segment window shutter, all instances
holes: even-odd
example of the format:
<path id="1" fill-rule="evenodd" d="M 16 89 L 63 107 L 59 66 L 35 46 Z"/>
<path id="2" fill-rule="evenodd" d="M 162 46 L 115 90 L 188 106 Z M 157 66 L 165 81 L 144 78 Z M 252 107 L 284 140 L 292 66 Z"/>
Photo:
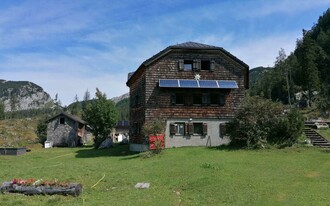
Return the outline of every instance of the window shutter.
<path id="1" fill-rule="evenodd" d="M 202 104 L 205 105 L 209 105 L 210 103 L 209 98 L 210 100 L 209 96 L 211 96 L 207 93 L 203 93 L 202 96 Z"/>
<path id="2" fill-rule="evenodd" d="M 225 104 L 225 94 L 219 94 L 219 104 L 220 106 L 224 106 Z"/>
<path id="3" fill-rule="evenodd" d="M 194 130 L 193 123 L 188 123 L 188 133 L 189 135 L 193 135 L 194 134 Z"/>
<path id="4" fill-rule="evenodd" d="M 171 105 L 175 105 L 176 103 L 176 95 L 177 94 L 173 93 L 171 95 Z"/>
<path id="5" fill-rule="evenodd" d="M 170 135 L 175 135 L 176 133 L 176 128 L 174 124 L 170 124 Z"/>
<path id="6" fill-rule="evenodd" d="M 178 63 L 178 69 L 179 71 L 183 71 L 184 69 L 184 60 L 179 60 Z"/>
<path id="7" fill-rule="evenodd" d="M 193 104 L 193 96 L 190 94 L 186 95 L 185 96 L 185 105 L 188 105 L 189 106 Z"/>
<path id="8" fill-rule="evenodd" d="M 193 70 L 198 71 L 200 71 L 201 67 L 200 61 L 198 60 L 193 60 Z"/>
<path id="9" fill-rule="evenodd" d="M 215 61 L 213 60 L 211 61 L 210 62 L 210 71 L 214 71 L 215 69 Z"/>
<path id="10" fill-rule="evenodd" d="M 206 136 L 208 132 L 207 129 L 207 123 L 203 123 L 203 136 Z"/>
<path id="11" fill-rule="evenodd" d="M 226 133 L 226 124 L 224 123 L 220 123 L 219 128 L 219 134 L 222 139 L 225 135 Z"/>

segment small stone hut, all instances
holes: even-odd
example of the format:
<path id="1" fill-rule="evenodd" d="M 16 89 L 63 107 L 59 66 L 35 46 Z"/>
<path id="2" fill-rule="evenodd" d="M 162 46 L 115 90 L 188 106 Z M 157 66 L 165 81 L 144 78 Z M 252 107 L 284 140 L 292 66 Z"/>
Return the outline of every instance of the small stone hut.
<path id="1" fill-rule="evenodd" d="M 46 121 L 47 125 L 47 141 L 51 141 L 53 144 L 53 146 L 62 147 L 75 147 L 81 145 L 85 142 L 86 138 L 86 130 L 87 122 L 86 122 L 78 117 L 67 113 L 65 112 L 61 112 L 61 113 L 51 118 Z"/>

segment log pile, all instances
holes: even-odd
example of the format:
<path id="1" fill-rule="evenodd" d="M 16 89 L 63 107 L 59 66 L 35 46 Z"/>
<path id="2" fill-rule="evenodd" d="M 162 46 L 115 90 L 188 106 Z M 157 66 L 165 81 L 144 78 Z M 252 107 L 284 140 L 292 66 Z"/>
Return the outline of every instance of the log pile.
<path id="1" fill-rule="evenodd" d="M 61 195 L 70 195 L 75 197 L 79 196 L 82 192 L 83 188 L 81 184 L 75 183 L 71 183 L 64 187 L 60 186 L 46 186 L 42 185 L 36 186 L 27 186 L 23 185 L 13 184 L 13 182 L 3 182 L 1 187 L 0 188 L 0 192 L 3 193 L 7 192 L 12 193 L 19 193 L 27 195 L 52 195 L 56 194 Z"/>

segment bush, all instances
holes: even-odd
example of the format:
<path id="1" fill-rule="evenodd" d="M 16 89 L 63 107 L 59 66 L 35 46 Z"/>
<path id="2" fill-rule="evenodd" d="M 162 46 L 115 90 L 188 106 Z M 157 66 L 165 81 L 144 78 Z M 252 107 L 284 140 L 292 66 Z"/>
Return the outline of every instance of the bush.
<path id="1" fill-rule="evenodd" d="M 47 126 L 46 121 L 43 117 L 43 119 L 39 120 L 37 126 L 36 133 L 38 138 L 38 142 L 42 144 L 44 144 L 44 143 L 47 139 Z"/>
<path id="2" fill-rule="evenodd" d="M 284 107 L 281 103 L 275 103 L 269 100 L 257 96 L 251 97 L 247 96 L 244 101 L 234 120 L 227 124 L 227 132 L 231 140 L 231 144 L 243 146 L 253 149 L 258 148 L 265 148 L 271 146 L 275 146 L 280 147 L 289 146 L 295 143 L 300 135 L 302 134 L 303 126 L 303 117 L 298 111 L 293 109 L 286 114 Z"/>

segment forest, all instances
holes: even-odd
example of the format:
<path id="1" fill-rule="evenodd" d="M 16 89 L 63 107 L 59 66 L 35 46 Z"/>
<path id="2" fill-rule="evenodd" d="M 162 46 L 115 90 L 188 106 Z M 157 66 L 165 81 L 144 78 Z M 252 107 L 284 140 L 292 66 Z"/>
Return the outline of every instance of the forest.
<path id="1" fill-rule="evenodd" d="M 330 34 L 330 9 L 328 9 L 318 20 L 310 30 L 302 30 L 302 38 L 296 40 L 296 49 L 288 55 L 285 53 L 284 49 L 280 49 L 278 56 L 274 63 L 274 67 L 270 69 L 266 67 L 264 72 L 258 71 L 260 75 L 257 79 L 253 79 L 254 83 L 250 87 L 249 93 L 251 96 L 258 95 L 274 101 L 278 101 L 291 106 L 301 108 L 310 107 L 314 107 L 319 109 L 323 115 L 330 115 L 326 112 L 330 109 Z"/>

